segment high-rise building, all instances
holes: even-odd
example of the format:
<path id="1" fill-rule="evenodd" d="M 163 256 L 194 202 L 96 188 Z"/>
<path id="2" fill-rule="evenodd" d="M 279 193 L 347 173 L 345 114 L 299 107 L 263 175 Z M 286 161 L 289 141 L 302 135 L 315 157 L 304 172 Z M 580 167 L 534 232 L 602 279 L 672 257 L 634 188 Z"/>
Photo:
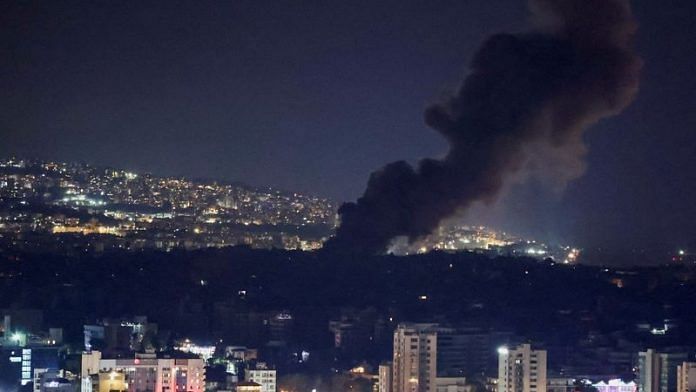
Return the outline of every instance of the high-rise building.
<path id="1" fill-rule="evenodd" d="M 438 327 L 437 352 L 437 377 L 465 377 L 482 379 L 486 375 L 490 373 L 496 374 L 496 348 L 502 345 L 510 344 L 512 337 L 511 333 L 492 331 L 483 331 L 477 328 L 448 328 Z"/>
<path id="2" fill-rule="evenodd" d="M 392 362 L 387 362 L 379 365 L 378 374 L 378 392 L 392 392 Z"/>
<path id="3" fill-rule="evenodd" d="M 392 368 L 392 392 L 421 391 L 435 391 L 435 377 L 458 379 L 469 377 L 483 379 L 488 372 L 495 371 L 495 348 L 501 344 L 510 342 L 512 334 L 493 331 L 483 331 L 477 328 L 447 327 L 432 323 L 426 324 L 403 323 L 398 325 L 394 335 L 394 352 Z"/>
<path id="4" fill-rule="evenodd" d="M 437 341 L 437 324 L 399 324 L 394 333 L 392 381 L 392 392 L 435 392 Z"/>
<path id="5" fill-rule="evenodd" d="M 677 389 L 677 366 L 687 360 L 688 355 L 685 353 L 659 353 L 653 349 L 649 349 L 644 352 L 639 352 L 638 363 L 638 380 L 639 378 L 638 388 L 639 392 L 675 392 Z"/>
<path id="6" fill-rule="evenodd" d="M 682 362 L 682 364 L 677 366 L 677 392 L 692 392 L 696 391 L 696 362 Z"/>
<path id="7" fill-rule="evenodd" d="M 501 347 L 498 352 L 499 356 L 498 383 L 498 392 L 546 392 L 547 384 L 547 354 L 545 350 L 533 350 L 529 344 L 524 344 L 513 348 Z"/>

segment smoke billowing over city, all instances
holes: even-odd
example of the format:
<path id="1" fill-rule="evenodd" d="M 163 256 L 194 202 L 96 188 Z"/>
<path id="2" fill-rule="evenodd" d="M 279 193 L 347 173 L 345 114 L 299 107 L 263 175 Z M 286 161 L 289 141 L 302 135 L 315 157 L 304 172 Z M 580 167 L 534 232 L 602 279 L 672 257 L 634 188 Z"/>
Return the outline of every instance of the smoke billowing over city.
<path id="1" fill-rule="evenodd" d="M 538 166 L 553 167 L 552 174 L 560 184 L 583 174 L 583 132 L 600 119 L 618 113 L 629 104 L 637 92 L 641 61 L 631 48 L 632 39 L 637 26 L 627 2 L 622 0 L 536 0 L 529 3 L 535 25 L 530 32 L 519 34 L 500 34 L 490 37 L 477 52 L 470 66 L 470 73 L 455 93 L 425 110 L 425 122 L 448 140 L 450 150 L 443 159 L 422 159 L 416 168 L 403 161 L 390 163 L 372 174 L 364 194 L 356 203 L 346 203 L 340 209 L 341 224 L 331 245 L 371 253 L 384 252 L 392 239 L 399 236 L 415 239 L 431 233 L 443 220 L 479 201 L 490 202 L 498 196 L 506 182 L 518 173 Z"/>
<path id="2" fill-rule="evenodd" d="M 145 1 L 72 2 L 7 0 L 0 11 L 0 107 L 0 392 L 696 392 L 696 113 L 696 22 L 696 0 L 499 0 Z"/>

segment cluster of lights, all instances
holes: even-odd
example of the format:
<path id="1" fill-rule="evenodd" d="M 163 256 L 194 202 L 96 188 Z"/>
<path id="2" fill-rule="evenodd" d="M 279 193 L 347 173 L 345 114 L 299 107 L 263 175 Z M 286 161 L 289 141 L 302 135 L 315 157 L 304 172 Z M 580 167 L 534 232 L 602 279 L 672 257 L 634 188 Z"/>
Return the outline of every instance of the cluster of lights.
<path id="1" fill-rule="evenodd" d="M 568 253 L 565 259 L 564 260 L 564 264 L 571 264 L 576 262 L 579 256 L 580 252 L 580 250 L 575 248 L 571 248 Z"/>
<path id="2" fill-rule="evenodd" d="M 526 253 L 530 255 L 543 255 L 547 253 L 546 250 L 533 248 L 534 247 L 529 247 L 531 248 L 527 248 Z"/>
<path id="3" fill-rule="evenodd" d="M 668 325 L 666 324 L 664 324 L 663 328 L 652 328 L 650 332 L 651 332 L 652 335 L 666 335 L 669 329 Z"/>
<path id="4" fill-rule="evenodd" d="M 43 215 L 22 216 L 22 211 L 9 212 L 7 217 L 0 216 L 0 232 L 14 233 L 37 232 L 48 234 L 67 233 L 71 234 L 123 236 L 132 234 L 143 238 L 132 249 L 153 247 L 168 250 L 183 246 L 195 248 L 221 247 L 240 244 L 261 248 L 277 247 L 308 250 L 321 248 L 323 238 L 316 235 L 292 234 L 282 232 L 280 245 L 277 234 L 283 229 L 272 226 L 292 225 L 296 227 L 320 224 L 331 228 L 336 222 L 336 209 L 332 202 L 321 198 L 294 193 L 286 193 L 271 189 L 252 189 L 233 185 L 213 183 L 201 183 L 181 178 L 158 177 L 121 170 L 95 168 L 88 165 L 8 159 L 0 161 L 0 167 L 35 169 L 39 172 L 0 174 L 0 200 L 6 197 L 20 204 L 44 203 L 76 209 L 85 209 L 99 221 L 102 216 L 113 218 L 117 223 L 90 225 L 49 211 Z M 103 237 L 99 240 L 107 246 L 131 249 L 133 245 L 118 238 Z M 250 230 L 240 233 L 229 229 L 229 224 L 249 226 L 269 226 L 267 231 Z M 58 188 L 63 194 L 54 200 L 44 198 L 41 190 L 47 187 Z M 190 234 L 193 238 L 183 238 L 182 233 Z M 184 215 L 186 220 L 173 220 Z"/>
<path id="5" fill-rule="evenodd" d="M 206 361 L 213 357 L 215 352 L 216 348 L 215 346 L 201 346 L 191 342 L 189 339 L 185 339 L 182 345 L 175 347 L 176 350 L 184 352 L 191 353 L 197 355 Z"/>

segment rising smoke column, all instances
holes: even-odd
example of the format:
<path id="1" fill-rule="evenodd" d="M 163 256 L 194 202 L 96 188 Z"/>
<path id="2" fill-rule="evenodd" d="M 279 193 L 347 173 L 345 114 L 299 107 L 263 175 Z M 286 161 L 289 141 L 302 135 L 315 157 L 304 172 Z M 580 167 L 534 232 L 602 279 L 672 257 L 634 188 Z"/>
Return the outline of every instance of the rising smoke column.
<path id="1" fill-rule="evenodd" d="M 585 149 L 582 138 L 585 129 L 602 118 L 619 113 L 631 102 L 637 91 L 641 61 L 630 46 L 636 27 L 628 2 L 624 0 L 532 0 L 529 4 L 535 26 L 531 32 L 523 34 L 501 34 L 490 37 L 474 56 L 470 72 L 457 92 L 442 102 L 428 107 L 425 112 L 425 122 L 449 140 L 450 148 L 444 159 L 424 159 L 414 168 L 404 161 L 392 162 L 371 175 L 364 195 L 354 203 L 344 203 L 339 210 L 341 222 L 335 237 L 326 244 L 328 249 L 339 248 L 364 253 L 383 253 L 393 238 L 406 235 L 412 240 L 430 233 L 445 219 L 466 208 L 476 201 L 492 202 L 510 178 L 531 165 L 550 167 L 547 171 L 567 181 L 582 174 Z"/>

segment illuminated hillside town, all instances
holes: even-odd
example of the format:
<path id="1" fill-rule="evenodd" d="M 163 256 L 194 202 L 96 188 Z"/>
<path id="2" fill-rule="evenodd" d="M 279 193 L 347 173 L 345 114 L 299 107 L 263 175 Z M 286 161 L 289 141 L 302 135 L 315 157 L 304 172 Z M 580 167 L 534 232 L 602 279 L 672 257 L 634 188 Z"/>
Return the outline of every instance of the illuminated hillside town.
<path id="1" fill-rule="evenodd" d="M 631 0 L 163 1 L 6 1 L 0 6 L 0 266 L 0 392 L 696 392 L 696 49 L 696 1 Z"/>
<path id="2" fill-rule="evenodd" d="M 83 164 L 6 159 L 0 163 L 0 392 L 440 392 L 688 392 L 696 389 L 696 340 L 691 332 L 696 325 L 691 304 L 680 299 L 696 297 L 694 255 L 683 248 L 675 252 L 669 266 L 661 270 L 583 266 L 579 247 L 547 244 L 486 227 L 449 223 L 413 243 L 398 237 L 383 256 L 333 253 L 322 246 L 338 226 L 337 203 L 318 197 L 233 184 L 157 176 Z M 591 287 L 593 296 L 577 295 Z"/>
<path id="3" fill-rule="evenodd" d="M 317 250 L 331 234 L 337 225 L 337 203 L 322 198 L 270 189 L 257 189 L 246 186 L 150 175 L 109 168 L 98 168 L 87 164 L 48 162 L 17 159 L 0 160 L 0 241 L 6 249 L 32 250 L 37 249 L 69 253 L 99 253 L 118 250 L 133 251 L 148 249 L 160 250 L 218 248 L 244 244 L 259 249 Z M 522 255 L 543 260 L 549 258 L 560 263 L 574 263 L 579 259 L 580 250 L 570 246 L 554 246 L 510 235 L 483 226 L 445 225 L 433 234 L 411 244 L 397 238 L 389 252 L 400 255 L 423 253 L 433 250 L 451 251 L 468 250 L 495 255 Z"/>
<path id="4" fill-rule="evenodd" d="M 553 246 L 534 240 L 530 240 L 510 235 L 504 232 L 499 232 L 484 226 L 475 226 L 447 224 L 440 227 L 432 234 L 410 243 L 404 238 L 397 239 L 390 248 L 389 252 L 399 255 L 425 253 L 435 250 L 455 252 L 464 250 L 478 252 L 495 256 L 499 255 L 524 256 L 542 260 L 549 259 L 559 263 L 572 264 L 579 261 L 580 249 L 569 246 Z"/>
<path id="5" fill-rule="evenodd" d="M 143 175 L 114 169 L 100 169 L 87 165 L 9 159 L 0 162 L 0 228 L 4 242 L 23 249 L 30 249 L 38 245 L 47 248 L 68 248 L 79 251 L 92 251 L 152 249 L 169 250 L 177 248 L 194 249 L 245 244 L 257 248 L 316 249 L 335 224 L 336 206 L 327 200 L 295 193 L 286 193 L 270 189 L 260 190 L 236 185 Z"/>

